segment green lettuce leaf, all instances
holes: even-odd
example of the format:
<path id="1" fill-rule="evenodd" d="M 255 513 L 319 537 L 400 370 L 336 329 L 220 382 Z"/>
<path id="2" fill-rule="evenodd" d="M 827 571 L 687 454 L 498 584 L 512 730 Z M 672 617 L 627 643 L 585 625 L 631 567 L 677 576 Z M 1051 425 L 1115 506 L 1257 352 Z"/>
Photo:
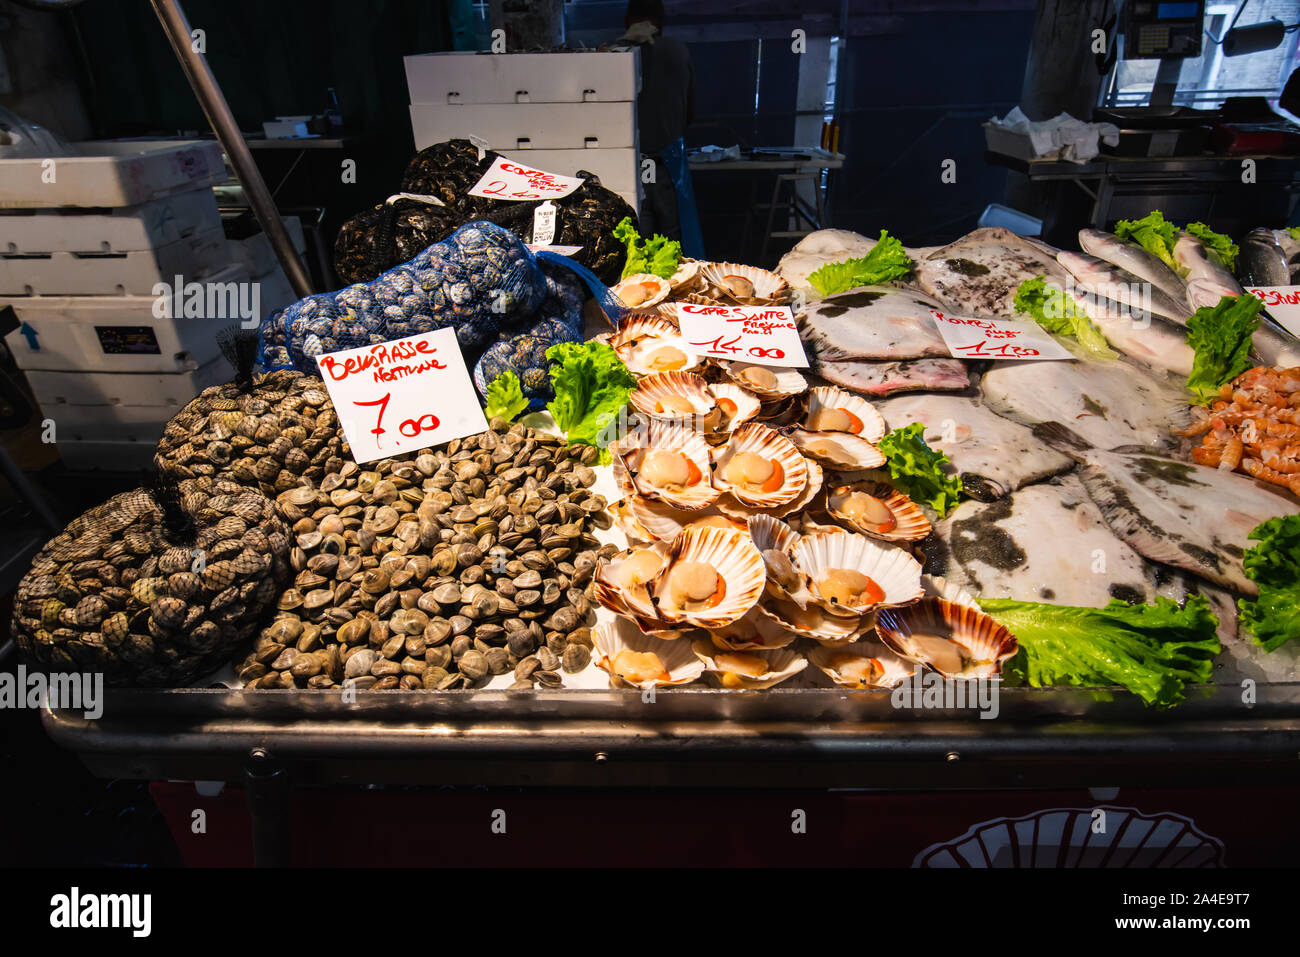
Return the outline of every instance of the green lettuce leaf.
<path id="1" fill-rule="evenodd" d="M 837 263 L 827 263 L 809 275 L 808 282 L 824 296 L 834 295 L 860 286 L 880 284 L 903 277 L 911 272 L 913 264 L 900 241 L 882 230 L 879 240 L 866 256 Z"/>
<path id="2" fill-rule="evenodd" d="M 1114 359 L 1119 354 L 1110 349 L 1104 337 L 1078 305 L 1066 296 L 1065 292 L 1057 285 L 1047 283 L 1044 275 L 1021 282 L 1012 305 L 1017 313 L 1030 316 L 1048 331 L 1058 335 L 1073 336 L 1087 352 L 1099 358 Z"/>
<path id="3" fill-rule="evenodd" d="M 627 257 L 621 276 L 625 277 L 636 274 L 652 274 L 667 279 L 674 274 L 682 256 L 681 242 L 672 241 L 661 235 L 654 235 L 650 240 L 642 240 L 630 217 L 626 217 L 614 228 L 614 236 L 627 246 Z"/>
<path id="4" fill-rule="evenodd" d="M 1163 261 L 1180 276 L 1186 275 L 1187 271 L 1177 264 L 1173 256 L 1173 250 L 1176 240 L 1176 226 L 1166 221 L 1162 213 L 1157 210 L 1138 220 L 1121 220 L 1116 225 L 1114 234 L 1121 239 L 1133 241 Z"/>
<path id="5" fill-rule="evenodd" d="M 930 505 L 941 517 L 958 504 L 962 486 L 959 478 L 945 471 L 943 467 L 951 463 L 947 456 L 930 448 L 923 438 L 924 426 L 919 422 L 888 432 L 876 445 L 885 457 L 892 483 L 916 502 Z"/>
<path id="6" fill-rule="evenodd" d="M 1003 667 L 1004 674 L 1035 687 L 1121 685 L 1150 705 L 1167 708 L 1183 701 L 1185 684 L 1209 682 L 1213 671 L 1212 659 L 1221 651 L 1216 619 L 1204 597 L 1190 594 L 1183 609 L 1166 597 L 1157 597 L 1154 604 L 1130 605 L 1116 599 L 1104 608 L 1062 606 L 1005 599 L 980 599 L 982 609 L 1009 629 L 1018 639 L 1019 652 Z"/>
<path id="7" fill-rule="evenodd" d="M 1209 252 L 1230 272 L 1234 272 L 1239 251 L 1239 247 L 1226 235 L 1214 231 L 1204 224 L 1197 221 L 1186 225 L 1183 230 L 1200 240 Z"/>
<path id="8" fill-rule="evenodd" d="M 604 447 L 607 443 L 607 430 L 618 418 L 636 384 L 636 378 L 608 345 L 597 343 L 561 343 L 549 347 L 544 355 L 552 363 L 549 373 L 556 397 L 547 407 L 570 444 L 593 445 L 601 450 L 601 462 L 606 464 L 612 459 Z"/>
<path id="9" fill-rule="evenodd" d="M 484 411 L 489 420 L 494 417 L 500 417 L 512 421 L 529 406 L 529 401 L 523 396 L 520 381 L 514 371 L 506 370 L 489 383 L 487 390 L 487 402 Z"/>
<path id="10" fill-rule="evenodd" d="M 1259 595 L 1255 600 L 1237 599 L 1241 622 L 1251 633 L 1253 641 L 1270 652 L 1300 635 L 1300 515 L 1293 514 L 1268 520 L 1255 528 L 1247 537 L 1261 543 L 1246 552 L 1243 558 L 1243 566 L 1247 576 L 1259 586 Z"/>
<path id="11" fill-rule="evenodd" d="M 1216 398 L 1220 387 L 1251 367 L 1253 363 L 1249 356 L 1253 334 L 1259 325 L 1258 315 L 1263 305 L 1259 299 L 1250 295 L 1224 296 L 1216 306 L 1199 308 L 1187 321 L 1187 342 L 1195 351 L 1193 369 L 1187 380 L 1187 387 L 1194 395 L 1198 404 L 1208 405 Z"/>
<path id="12" fill-rule="evenodd" d="M 1300 227 L 1286 227 L 1286 230 L 1294 240 L 1300 241 Z"/>

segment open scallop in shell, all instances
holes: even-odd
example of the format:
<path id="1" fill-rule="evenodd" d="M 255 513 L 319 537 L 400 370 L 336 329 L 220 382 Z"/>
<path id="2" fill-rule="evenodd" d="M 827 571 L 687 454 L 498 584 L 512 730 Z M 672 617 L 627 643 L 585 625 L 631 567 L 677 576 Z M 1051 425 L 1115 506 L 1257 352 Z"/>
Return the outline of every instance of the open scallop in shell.
<path id="1" fill-rule="evenodd" d="M 807 489 L 809 477 L 807 463 L 791 441 L 768 427 L 752 422 L 743 425 L 733 434 L 727 445 L 716 453 L 713 481 L 717 488 L 728 493 L 742 505 L 758 508 L 766 508 L 787 504 L 799 498 Z"/>
<path id="2" fill-rule="evenodd" d="M 719 491 L 710 484 L 710 460 L 709 447 L 697 432 L 676 424 L 651 419 L 646 428 L 624 440 L 610 444 L 614 454 L 622 460 L 637 494 L 688 511 L 706 508 L 719 498 Z"/>
<path id="3" fill-rule="evenodd" d="M 897 606 L 917 601 L 923 597 L 920 564 L 908 551 L 883 545 L 863 535 L 837 530 L 803 536 L 791 553 L 795 564 L 805 576 L 814 600 L 833 615 L 846 611 L 862 614 L 881 606 Z"/>
<path id="4" fill-rule="evenodd" d="M 665 566 L 651 586 L 651 595 L 659 618 L 670 624 L 710 628 L 721 627 L 739 620 L 757 603 L 763 592 L 766 578 L 762 559 L 746 533 L 713 527 L 686 529 L 669 544 Z"/>
<path id="5" fill-rule="evenodd" d="M 594 664 L 609 674 L 612 687 L 634 687 L 642 689 L 682 685 L 698 679 L 704 673 L 705 665 L 694 652 L 689 642 L 664 640 L 641 632 L 629 621 L 618 619 L 597 626 L 593 633 Z"/>
<path id="6" fill-rule="evenodd" d="M 810 599 L 803 575 L 795 565 L 791 553 L 801 537 L 784 522 L 767 515 L 756 515 L 748 519 L 748 529 L 750 537 L 763 559 L 767 575 L 766 593 L 779 600 L 792 601 L 801 608 L 806 607 Z"/>
<path id="7" fill-rule="evenodd" d="M 877 616 L 877 632 L 882 642 L 900 655 L 925 664 L 947 678 L 970 678 L 991 677 L 999 674 L 1003 663 L 1018 652 L 1018 641 L 1007 628 L 979 610 L 939 598 L 926 598 L 910 607 L 882 609 Z"/>
<path id="8" fill-rule="evenodd" d="M 806 379 L 795 369 L 734 361 L 718 360 L 718 365 L 729 379 L 757 396 L 765 402 L 787 399 L 805 392 L 808 388 Z"/>
<path id="9" fill-rule="evenodd" d="M 931 523 L 922 510 L 905 495 L 885 483 L 860 482 L 841 485 L 829 490 L 826 499 L 826 511 L 836 520 L 852 530 L 886 541 L 918 541 L 925 538 L 931 531 Z"/>
<path id="10" fill-rule="evenodd" d="M 801 452 L 839 469 L 856 470 L 875 468 L 885 463 L 885 457 L 875 446 L 866 440 L 846 432 L 813 432 L 798 428 L 790 430 L 790 439 Z"/>
<path id="11" fill-rule="evenodd" d="M 702 269 L 703 278 L 713 290 L 722 297 L 743 305 L 753 305 L 788 302 L 793 292 L 788 282 L 777 274 L 757 267 L 728 263 L 706 263 Z"/>
<path id="12" fill-rule="evenodd" d="M 667 564 L 668 546 L 658 542 L 653 542 L 641 547 L 634 547 L 617 554 L 599 566 L 594 577 L 594 590 L 598 601 L 616 614 L 654 619 L 658 617 L 650 592 L 651 585 Z"/>
<path id="13" fill-rule="evenodd" d="M 795 633 L 778 625 L 771 619 L 762 615 L 756 607 L 738 621 L 709 631 L 714 645 L 721 649 L 734 651 L 755 650 L 772 650 L 785 647 L 792 643 L 797 637 Z"/>
<path id="14" fill-rule="evenodd" d="M 620 351 L 620 357 L 633 375 L 644 376 L 674 372 L 682 372 L 700 367 L 703 360 L 695 348 L 679 335 L 664 337 L 645 337 Z"/>
<path id="15" fill-rule="evenodd" d="M 834 616 L 812 601 L 804 608 L 792 601 L 780 600 L 767 596 L 758 606 L 759 613 L 784 629 L 827 646 L 836 647 L 846 645 L 854 641 L 870 630 L 874 623 L 874 615 L 854 616 Z"/>
<path id="16" fill-rule="evenodd" d="M 913 675 L 917 667 L 916 662 L 898 655 L 881 643 L 870 640 L 859 640 L 840 647 L 817 646 L 809 651 L 808 656 L 812 664 L 824 672 L 837 685 L 854 689 L 893 688 Z"/>
<path id="17" fill-rule="evenodd" d="M 702 427 L 719 418 L 715 400 L 704 379 L 690 372 L 668 372 L 644 376 L 630 394 L 629 400 L 634 409 L 653 419 L 671 420 Z"/>
<path id="18" fill-rule="evenodd" d="M 755 396 L 739 386 L 728 382 L 708 384 L 705 388 L 714 399 L 720 416 L 713 430 L 720 433 L 731 433 L 747 422 L 755 418 L 760 411 L 760 402 Z"/>
<path id="19" fill-rule="evenodd" d="M 702 287 L 704 280 L 701 269 L 704 264 L 696 260 L 683 258 L 668 281 L 675 296 L 689 293 Z"/>
<path id="20" fill-rule="evenodd" d="M 810 388 L 807 396 L 804 426 L 810 432 L 839 432 L 848 433 L 874 443 L 884 436 L 887 430 L 885 421 L 879 412 L 862 397 L 832 386 Z"/>
<path id="21" fill-rule="evenodd" d="M 675 323 L 659 316 L 647 314 L 640 314 L 629 317 L 611 337 L 611 344 L 621 357 L 625 359 L 624 349 L 646 339 L 653 338 L 666 339 L 675 337 L 680 333 Z"/>
<path id="22" fill-rule="evenodd" d="M 784 505 L 765 508 L 758 508 L 741 503 L 728 493 L 723 493 L 713 505 L 720 513 L 745 521 L 756 516 L 763 515 L 780 519 L 800 512 L 810 505 L 822 488 L 824 472 L 818 463 L 810 459 L 804 459 L 808 471 L 809 479 L 807 487 L 801 495 L 791 502 Z"/>
<path id="23" fill-rule="evenodd" d="M 768 688 L 792 677 L 807 667 L 808 661 L 803 655 L 789 648 L 782 648 L 769 651 L 735 651 L 719 648 L 710 639 L 696 639 L 691 646 L 693 651 L 702 662 L 706 671 L 714 675 L 723 688 L 736 690 Z"/>
<path id="24" fill-rule="evenodd" d="M 699 510 L 684 510 L 675 508 L 664 502 L 645 498 L 638 495 L 629 498 L 625 504 L 626 511 L 639 529 L 644 531 L 649 538 L 662 541 L 672 541 L 684 528 L 713 526 L 738 531 L 746 531 L 745 522 L 724 515 L 712 506 Z"/>
<path id="25" fill-rule="evenodd" d="M 672 292 L 670 281 L 652 274 L 634 274 L 624 278 L 610 290 L 628 309 L 639 310 L 652 309 L 667 298 Z"/>

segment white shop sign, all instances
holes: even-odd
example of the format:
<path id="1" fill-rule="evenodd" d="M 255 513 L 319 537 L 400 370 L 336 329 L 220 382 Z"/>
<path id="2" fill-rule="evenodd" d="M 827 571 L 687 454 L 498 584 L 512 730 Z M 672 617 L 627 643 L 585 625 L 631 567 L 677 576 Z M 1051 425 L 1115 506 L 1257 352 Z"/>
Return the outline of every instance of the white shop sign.
<path id="1" fill-rule="evenodd" d="M 937 310 L 930 310 L 951 356 L 962 359 L 1033 360 L 1072 360 L 1074 356 L 1034 321 L 1002 321 L 949 315 Z"/>
<path id="2" fill-rule="evenodd" d="M 499 156 L 489 169 L 469 191 L 469 195 L 511 201 L 532 201 L 544 199 L 558 199 L 567 196 L 583 185 L 585 179 L 545 172 Z"/>
<path id="3" fill-rule="evenodd" d="M 1280 286 L 1276 287 L 1247 287 L 1247 291 L 1261 300 L 1270 316 L 1295 336 L 1300 336 L 1300 286 Z"/>
<path id="4" fill-rule="evenodd" d="M 792 311 L 789 306 L 739 306 L 688 304 L 678 304 L 677 314 L 683 337 L 703 355 L 762 365 L 805 368 L 809 365 Z"/>

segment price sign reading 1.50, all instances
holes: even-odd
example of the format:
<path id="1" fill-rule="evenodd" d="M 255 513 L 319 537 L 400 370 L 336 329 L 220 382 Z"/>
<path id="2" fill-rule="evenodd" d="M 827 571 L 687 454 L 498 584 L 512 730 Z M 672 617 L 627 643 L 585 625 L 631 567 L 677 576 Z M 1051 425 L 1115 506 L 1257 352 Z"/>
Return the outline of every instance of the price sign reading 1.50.
<path id="1" fill-rule="evenodd" d="M 730 306 L 682 304 L 678 307 L 679 324 L 688 343 L 705 355 L 724 357 L 738 362 L 787 367 L 807 367 L 808 363 L 792 310 L 785 306 Z"/>

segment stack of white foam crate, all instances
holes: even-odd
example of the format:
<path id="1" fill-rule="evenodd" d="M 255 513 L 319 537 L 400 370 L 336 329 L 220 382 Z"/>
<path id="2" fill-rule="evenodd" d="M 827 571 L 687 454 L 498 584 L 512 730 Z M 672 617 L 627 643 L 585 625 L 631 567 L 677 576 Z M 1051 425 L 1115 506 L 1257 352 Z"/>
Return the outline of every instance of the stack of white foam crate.
<path id="1" fill-rule="evenodd" d="M 410 111 L 416 150 L 453 138 L 480 137 L 489 148 L 531 167 L 570 176 L 582 168 L 600 177 L 602 185 L 618 193 L 639 211 L 636 99 L 640 84 L 638 51 L 612 52 L 538 53 L 444 53 L 407 56 L 405 65 L 411 101 Z"/>
<path id="2" fill-rule="evenodd" d="M 257 302 L 257 318 L 293 297 L 278 270 L 267 277 L 251 276 L 246 251 L 226 240 L 212 187 L 226 178 L 222 152 L 215 142 L 78 143 L 78 156 L 0 160 L 0 305 L 13 306 L 21 326 L 4 340 L 33 391 L 44 419 L 51 420 L 59 454 L 71 468 L 132 468 L 147 465 L 164 423 L 203 388 L 230 378 L 231 369 L 218 350 L 217 331 L 245 319 L 237 304 Z M 162 285 L 173 290 L 180 276 L 182 299 L 158 294 Z M 273 279 L 263 295 L 253 296 L 255 278 Z"/>

